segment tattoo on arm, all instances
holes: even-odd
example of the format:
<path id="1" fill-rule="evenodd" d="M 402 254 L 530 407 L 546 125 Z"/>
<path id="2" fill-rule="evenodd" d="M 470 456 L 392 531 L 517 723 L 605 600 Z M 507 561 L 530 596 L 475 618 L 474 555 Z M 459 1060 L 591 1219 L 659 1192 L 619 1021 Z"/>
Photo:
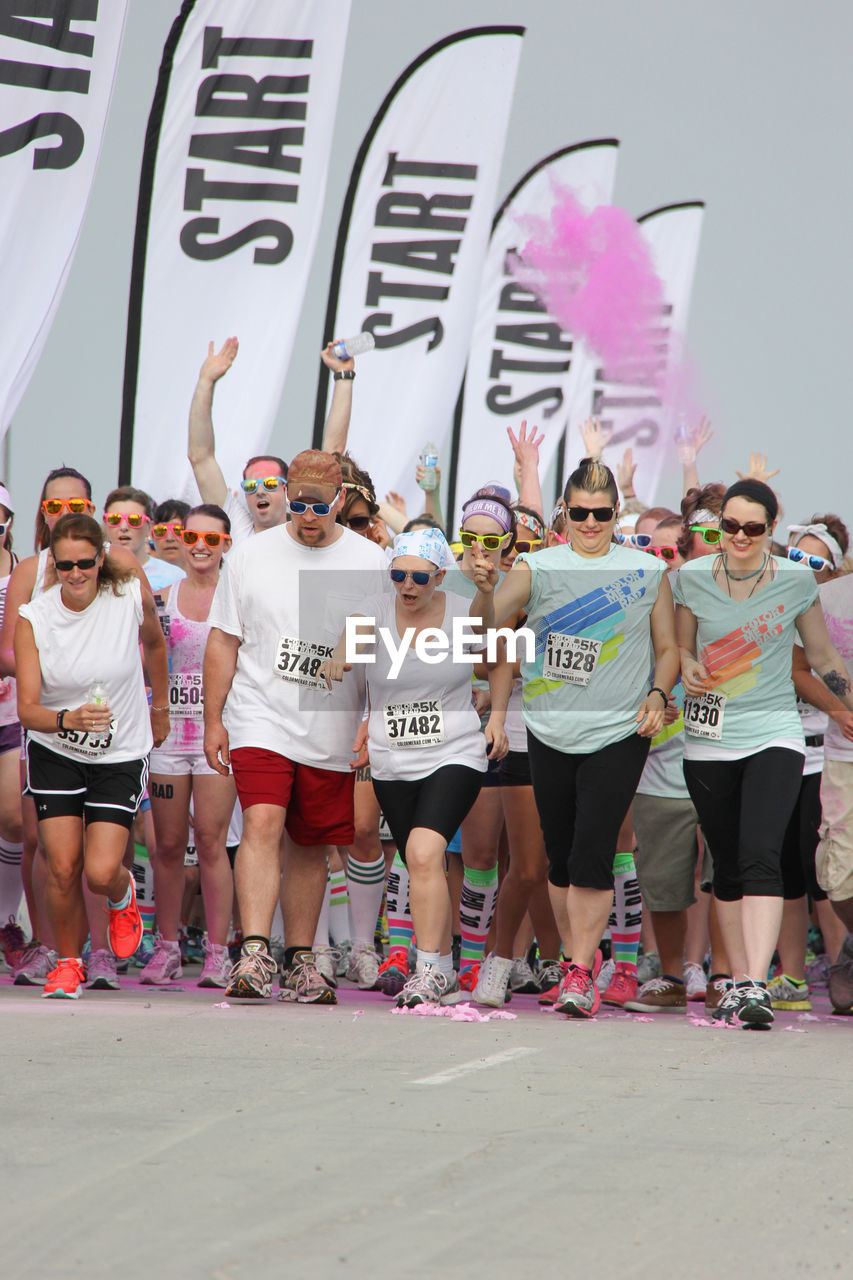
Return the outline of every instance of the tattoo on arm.
<path id="1" fill-rule="evenodd" d="M 841 700 L 850 692 L 851 686 L 850 681 L 843 675 L 834 669 L 823 674 L 821 678 L 829 691 Z"/>

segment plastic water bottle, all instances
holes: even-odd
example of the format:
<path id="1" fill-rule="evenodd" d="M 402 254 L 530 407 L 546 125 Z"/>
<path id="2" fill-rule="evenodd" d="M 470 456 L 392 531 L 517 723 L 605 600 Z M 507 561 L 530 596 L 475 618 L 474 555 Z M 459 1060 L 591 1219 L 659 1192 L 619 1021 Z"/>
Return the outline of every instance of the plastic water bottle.
<path id="1" fill-rule="evenodd" d="M 680 463 L 684 466 L 688 466 L 695 462 L 696 456 L 692 433 L 687 425 L 686 420 L 682 417 L 675 435 L 678 456 Z"/>
<path id="2" fill-rule="evenodd" d="M 108 695 L 103 683 L 99 681 L 95 681 L 89 689 L 86 698 L 86 703 L 101 706 L 108 706 Z"/>
<path id="3" fill-rule="evenodd" d="M 344 360 L 356 357 L 375 348 L 375 338 L 371 332 L 362 332 L 352 337 L 334 344 L 333 353 L 337 359 Z"/>
<path id="4" fill-rule="evenodd" d="M 420 461 L 424 474 L 418 482 L 421 488 L 427 492 L 435 490 L 437 483 L 437 475 L 438 453 L 437 448 L 432 441 L 426 443 L 420 456 Z"/>

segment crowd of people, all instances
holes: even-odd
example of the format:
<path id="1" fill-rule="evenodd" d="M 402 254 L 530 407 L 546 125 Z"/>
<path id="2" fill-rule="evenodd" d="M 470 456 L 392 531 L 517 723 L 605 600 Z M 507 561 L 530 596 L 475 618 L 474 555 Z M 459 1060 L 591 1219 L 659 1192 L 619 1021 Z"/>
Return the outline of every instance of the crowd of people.
<path id="1" fill-rule="evenodd" d="M 614 474 L 602 460 L 608 429 L 593 418 L 581 426 L 582 455 L 553 511 L 542 504 L 537 431 L 508 432 L 518 494 L 484 476 L 454 529 L 445 528 L 438 487 L 417 463 L 425 509 L 412 515 L 397 493 L 380 500 L 365 464 L 346 453 L 355 363 L 323 351 L 335 387 L 321 449 L 247 459 L 238 493 L 230 491 L 216 459 L 213 392 L 239 352 L 234 337 L 204 359 L 190 408 L 188 450 L 200 503 L 123 486 L 108 493 L 99 514 L 86 476 L 66 464 L 49 471 L 36 514 L 34 555 L 20 559 L 13 549 L 14 498 L 0 485 L 0 940 L 10 980 L 54 998 L 77 998 L 85 988 L 117 990 L 130 964 L 143 984 L 170 986 L 198 961 L 197 982 L 236 1001 L 335 1004 L 340 981 L 380 992 L 403 1008 L 468 1001 L 496 1009 L 526 993 L 571 1018 L 593 1018 L 602 1004 L 652 1014 L 683 1014 L 698 1001 L 712 1018 L 750 1029 L 769 1029 L 778 1010 L 809 1010 L 812 988 L 826 983 L 834 1011 L 853 1014 L 853 688 L 853 586 L 847 528 L 834 513 L 787 525 L 763 457 L 732 483 L 700 483 L 696 459 L 711 432 L 703 419 L 686 449 L 680 508 L 646 507 L 634 492 L 630 449 Z"/>

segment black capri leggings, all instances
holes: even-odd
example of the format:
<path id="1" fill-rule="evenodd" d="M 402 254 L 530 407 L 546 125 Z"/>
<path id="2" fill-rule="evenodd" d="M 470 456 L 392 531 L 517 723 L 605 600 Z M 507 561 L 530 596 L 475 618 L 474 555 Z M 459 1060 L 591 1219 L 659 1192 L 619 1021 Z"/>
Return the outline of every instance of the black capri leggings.
<path id="1" fill-rule="evenodd" d="M 568 754 L 544 744 L 528 730 L 528 750 L 533 789 L 549 864 L 548 882 L 558 887 L 573 886 L 611 891 L 614 886 L 613 866 L 619 830 L 632 801 L 648 755 L 650 740 L 635 734 L 588 754 Z"/>
<path id="2" fill-rule="evenodd" d="M 713 892 L 722 901 L 736 901 L 745 896 L 782 896 L 781 852 L 786 830 L 799 793 L 804 759 L 802 754 L 786 748 L 773 747 L 743 758 L 729 761 L 684 760 L 685 780 L 702 828 L 712 852 L 714 868 Z"/>
<path id="3" fill-rule="evenodd" d="M 445 765 L 424 778 L 415 780 L 386 780 L 372 779 L 374 791 L 401 858 L 405 863 L 405 851 L 410 833 L 415 828 L 421 827 L 436 831 L 449 843 L 478 797 L 484 775 L 481 771 L 462 765 Z"/>
<path id="4" fill-rule="evenodd" d="M 783 895 L 787 900 L 798 899 L 806 895 L 814 902 L 826 900 L 828 895 L 820 887 L 816 878 L 815 855 L 818 846 L 822 812 L 820 798 L 821 772 L 816 772 L 803 776 L 799 794 L 787 828 L 781 851 L 781 866 L 783 885 Z"/>

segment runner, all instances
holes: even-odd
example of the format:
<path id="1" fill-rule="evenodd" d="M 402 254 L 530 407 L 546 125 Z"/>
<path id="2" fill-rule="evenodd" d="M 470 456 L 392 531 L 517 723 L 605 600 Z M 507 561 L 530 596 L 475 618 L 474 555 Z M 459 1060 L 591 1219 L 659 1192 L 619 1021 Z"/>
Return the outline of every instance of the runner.
<path id="1" fill-rule="evenodd" d="M 111 547 L 117 547 L 133 555 L 144 570 L 152 593 L 157 597 L 174 582 L 184 577 L 184 568 L 178 563 L 149 555 L 148 544 L 152 526 L 153 502 L 147 493 L 132 486 L 122 486 L 111 491 L 105 501 L 103 518 L 107 538 Z"/>
<path id="2" fill-rule="evenodd" d="M 15 635 L 19 713 L 26 732 L 27 783 L 37 806 L 40 836 L 48 863 L 47 908 L 58 951 L 57 965 L 46 977 L 44 996 L 77 998 L 85 976 L 81 960 L 82 945 L 88 929 L 81 881 L 84 872 L 91 891 L 108 899 L 110 948 L 120 959 L 134 954 L 143 933 L 132 877 L 122 863 L 129 831 L 145 785 L 152 734 L 158 745 L 168 734 L 168 672 L 164 642 L 151 595 L 127 568 L 121 568 L 105 553 L 102 529 L 89 515 L 67 515 L 58 522 L 50 538 L 58 584 L 21 607 Z M 155 701 L 149 714 L 139 653 L 141 641 Z"/>
<path id="3" fill-rule="evenodd" d="M 369 698 L 368 747 L 374 789 L 398 849 L 409 871 L 409 893 L 417 943 L 417 967 L 400 992 L 396 1004 L 407 1007 L 451 1001 L 460 995 L 451 949 L 451 903 L 445 872 L 446 846 L 479 795 L 487 752 L 498 759 L 507 751 L 504 731 L 492 721 L 483 735 L 471 699 L 469 662 L 455 660 L 450 652 L 456 620 L 468 618 L 468 600 L 440 590 L 450 555 L 445 538 L 436 530 L 424 530 L 395 537 L 390 573 L 396 594 L 369 601 L 366 614 L 354 614 L 374 621 L 361 629 L 363 648 L 377 657 L 375 663 L 366 667 Z M 346 661 L 346 642 L 343 636 L 325 669 L 330 683 L 355 667 Z M 383 629 L 406 649 L 398 671 L 381 637 Z M 431 644 L 445 647 L 432 650 L 433 661 L 424 660 L 418 641 L 427 632 Z M 446 658 L 436 663 L 433 656 L 443 651 Z"/>
<path id="4" fill-rule="evenodd" d="M 678 636 L 685 693 L 685 779 L 713 854 L 715 898 L 734 981 L 714 1015 L 740 1027 L 767 1028 L 775 1018 L 765 983 L 782 918 L 781 846 L 802 779 L 804 749 L 803 734 L 790 673 L 795 629 L 800 635 L 809 664 L 849 708 L 853 708 L 849 677 L 826 632 L 813 574 L 803 567 L 769 555 L 769 542 L 779 510 L 774 492 L 760 481 L 746 478 L 729 487 L 722 502 L 718 554 L 690 561 L 679 570 L 675 591 Z"/>
<path id="5" fill-rule="evenodd" d="M 233 778 L 220 776 L 205 761 L 203 743 L 202 667 L 210 627 L 207 620 L 219 576 L 222 559 L 230 547 L 230 522 L 222 508 L 204 503 L 188 511 L 181 534 L 186 551 L 187 578 L 171 586 L 160 618 L 169 657 L 169 700 L 172 726 L 167 740 L 151 752 L 149 789 L 156 836 L 154 880 L 158 936 L 154 953 L 140 974 L 140 982 L 163 986 L 182 976 L 179 935 L 191 801 L 193 806 L 193 843 L 197 854 L 207 929 L 204 964 L 198 986 L 225 987 L 231 967 L 226 945 L 233 901 L 233 878 L 226 850 L 226 837 L 236 797 Z"/>
<path id="6" fill-rule="evenodd" d="M 150 531 L 151 537 L 149 548 L 152 556 L 185 569 L 185 549 L 180 535 L 186 517 L 190 509 L 189 503 L 176 499 L 169 499 L 157 505 Z"/>
<path id="7" fill-rule="evenodd" d="M 204 662 L 205 752 L 209 765 L 224 776 L 232 766 L 245 824 L 234 871 L 244 939 L 227 991 L 231 998 L 254 1000 L 270 998 L 276 966 L 268 948 L 281 875 L 278 846 L 286 831 L 284 873 L 286 958 L 279 998 L 302 1003 L 335 1003 L 335 994 L 317 970 L 311 950 L 326 886 L 328 846 L 353 843 L 353 768 L 364 760 L 350 760 L 364 707 L 364 682 L 355 678 L 331 697 L 316 673 L 338 639 L 345 617 L 361 599 L 384 586 L 388 566 L 382 550 L 335 522 L 343 503 L 341 469 L 332 455 L 308 449 L 291 462 L 287 488 L 291 522 L 235 546 L 225 563 L 209 618 L 211 629 Z"/>
<path id="8" fill-rule="evenodd" d="M 584 461 L 569 478 L 563 501 L 567 510 L 570 544 L 520 557 L 496 593 L 496 566 L 480 558 L 474 568 L 479 591 L 471 607 L 472 618 L 482 617 L 482 627 L 506 625 L 523 608 L 536 638 L 536 659 L 523 662 L 524 708 L 532 781 L 548 856 L 552 904 L 570 966 L 561 984 L 556 1007 L 571 1016 L 592 1017 L 601 1001 L 593 977 L 597 949 L 613 904 L 615 843 L 647 758 L 648 740 L 661 729 L 667 700 L 678 673 L 670 590 L 660 560 L 612 541 L 618 513 L 618 490 L 611 470 L 599 463 Z"/>

